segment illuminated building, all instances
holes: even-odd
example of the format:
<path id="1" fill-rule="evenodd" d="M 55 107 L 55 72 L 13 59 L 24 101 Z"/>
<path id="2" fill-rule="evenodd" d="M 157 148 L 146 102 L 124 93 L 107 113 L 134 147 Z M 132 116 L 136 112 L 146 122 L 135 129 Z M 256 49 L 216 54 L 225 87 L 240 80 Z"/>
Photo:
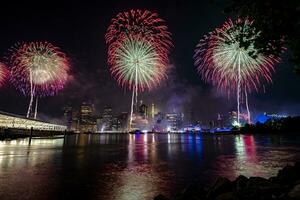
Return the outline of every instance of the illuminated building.
<path id="1" fill-rule="evenodd" d="M 77 110 L 73 110 L 72 113 L 72 117 L 71 128 L 70 126 L 71 131 L 78 132 L 80 132 L 80 120 L 79 111 Z"/>
<path id="2" fill-rule="evenodd" d="M 156 113 L 158 114 L 155 114 L 156 121 L 157 123 L 161 123 L 161 122 L 164 118 L 164 114 L 160 112 Z"/>
<path id="3" fill-rule="evenodd" d="M 179 113 L 167 113 L 165 119 L 166 117 L 167 125 L 167 130 L 170 131 L 177 131 L 181 128 L 183 121 L 183 114 Z"/>
<path id="4" fill-rule="evenodd" d="M 12 114 L 0 111 L 0 128 L 6 128 L 25 129 L 29 129 L 33 128 L 35 130 L 41 130 L 60 131 L 64 131 L 68 128 L 66 126 L 54 124 L 47 122 L 39 120 L 25 118 L 25 117 Z"/>
<path id="5" fill-rule="evenodd" d="M 65 122 L 67 126 L 67 129 L 70 130 L 71 130 L 72 120 L 72 114 L 73 110 L 71 106 L 68 106 L 64 107 L 64 114 Z"/>
<path id="6" fill-rule="evenodd" d="M 94 105 L 90 103 L 83 102 L 80 109 L 80 131 L 83 132 L 88 132 L 95 133 L 97 130 L 97 126 L 96 119 L 93 115 L 94 111 Z"/>
<path id="7" fill-rule="evenodd" d="M 81 120 L 83 121 L 90 117 L 90 115 L 91 117 L 94 111 L 94 107 L 93 105 L 89 103 L 83 102 L 81 106 L 81 110 L 80 108 L 81 114 Z"/>
<path id="8" fill-rule="evenodd" d="M 217 127 L 220 128 L 225 127 L 225 123 L 226 125 L 224 118 L 224 116 L 222 114 L 218 113 L 217 116 Z"/>
<path id="9" fill-rule="evenodd" d="M 262 114 L 258 116 L 257 115 L 256 122 L 264 123 L 268 121 L 269 120 L 275 120 L 289 117 L 287 115 L 273 114 L 269 114 L 266 113 Z"/>
<path id="10" fill-rule="evenodd" d="M 115 131 L 119 131 L 121 128 L 121 122 L 119 118 L 117 117 L 113 117 L 112 122 L 112 130 Z"/>
<path id="11" fill-rule="evenodd" d="M 102 123 L 101 121 L 102 126 L 102 130 L 105 131 L 112 131 L 113 127 L 112 128 L 113 124 L 113 119 L 112 108 L 110 106 L 106 106 L 104 109 L 102 116 Z"/>
<path id="12" fill-rule="evenodd" d="M 190 125 L 194 125 L 196 121 L 195 120 L 194 114 L 194 110 L 191 108 L 189 112 L 189 123 Z"/>
<path id="13" fill-rule="evenodd" d="M 229 112 L 229 115 L 228 120 L 226 124 L 228 126 L 234 126 L 232 125 L 236 126 L 236 125 L 240 126 L 240 124 L 238 124 L 237 119 L 237 112 L 236 111 L 233 111 Z"/>
<path id="14" fill-rule="evenodd" d="M 144 118 L 144 119 L 147 118 L 148 118 L 148 106 L 144 105 L 146 104 L 141 104 L 139 107 L 139 112 L 140 116 Z"/>
<path id="15" fill-rule="evenodd" d="M 151 118 L 154 119 L 155 115 L 155 105 L 156 104 L 152 103 L 151 108 Z"/>
<path id="16" fill-rule="evenodd" d="M 121 125 L 121 129 L 123 130 L 127 130 L 128 120 L 128 112 L 122 112 L 118 117 L 119 120 Z"/>

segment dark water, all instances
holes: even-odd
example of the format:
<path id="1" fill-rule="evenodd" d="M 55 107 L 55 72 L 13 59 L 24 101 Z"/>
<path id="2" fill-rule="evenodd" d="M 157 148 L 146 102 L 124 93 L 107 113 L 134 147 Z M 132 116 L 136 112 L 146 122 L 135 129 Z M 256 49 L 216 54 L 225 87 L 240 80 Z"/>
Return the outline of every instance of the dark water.
<path id="1" fill-rule="evenodd" d="M 24 139 L 12 141 L 0 141 L 0 199 L 85 199 L 118 199 L 122 200 L 129 199 L 151 199 L 161 193 L 168 196 L 175 193 L 187 183 L 196 182 L 207 184 L 211 182 L 219 175 L 232 179 L 241 174 L 248 176 L 258 176 L 269 177 L 275 175 L 279 169 L 300 159 L 300 137 L 292 136 L 255 136 L 247 135 L 241 136 L 227 135 L 223 136 L 179 135 L 175 134 L 157 135 L 150 134 L 144 135 L 132 135 L 108 134 L 106 135 L 82 135 L 70 136 L 65 139 L 34 139 L 28 146 L 28 139 Z"/>

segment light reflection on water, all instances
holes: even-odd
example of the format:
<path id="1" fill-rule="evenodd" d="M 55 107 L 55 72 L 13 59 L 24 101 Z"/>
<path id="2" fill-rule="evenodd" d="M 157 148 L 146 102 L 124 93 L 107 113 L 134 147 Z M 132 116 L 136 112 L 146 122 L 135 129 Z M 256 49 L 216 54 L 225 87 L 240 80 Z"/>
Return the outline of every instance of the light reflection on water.
<path id="1" fill-rule="evenodd" d="M 222 136 L 210 135 L 167 134 L 163 135 L 146 134 L 136 135 L 109 134 L 99 135 L 85 135 L 81 134 L 59 139 L 33 139 L 29 147 L 27 139 L 23 139 L 11 141 L 0 141 L 0 199 L 20 199 L 21 194 L 23 199 L 53 199 L 57 198 L 64 199 L 76 198 L 93 199 L 151 199 L 159 193 L 170 195 L 190 182 L 197 182 L 204 184 L 211 182 L 219 175 L 232 179 L 241 174 L 248 176 L 258 176 L 269 177 L 275 175 L 280 168 L 300 159 L 300 138 L 288 136 L 284 137 L 279 135 L 275 136 L 229 135 Z"/>

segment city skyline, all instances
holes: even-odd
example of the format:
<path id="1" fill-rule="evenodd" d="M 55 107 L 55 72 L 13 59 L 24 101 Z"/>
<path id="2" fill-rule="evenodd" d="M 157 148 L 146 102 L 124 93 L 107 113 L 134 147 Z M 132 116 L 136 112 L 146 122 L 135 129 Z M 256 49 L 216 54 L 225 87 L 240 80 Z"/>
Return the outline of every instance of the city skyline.
<path id="1" fill-rule="evenodd" d="M 70 56 L 72 63 L 71 81 L 61 93 L 54 97 L 42 98 L 40 108 L 41 118 L 52 119 L 59 119 L 63 113 L 62 108 L 69 103 L 79 104 L 87 98 L 92 99 L 97 111 L 101 111 L 107 105 L 111 105 L 118 112 L 129 111 L 130 98 L 131 94 L 118 86 L 109 73 L 106 61 L 106 53 L 107 47 L 104 40 L 104 34 L 113 16 L 132 7 L 147 9 L 157 12 L 167 23 L 173 38 L 175 47 L 170 55 L 171 67 L 167 80 L 162 82 L 158 89 L 139 95 L 142 100 L 149 105 L 154 101 L 164 113 L 173 111 L 186 113 L 192 108 L 195 112 L 195 117 L 201 120 L 208 120 L 216 117 L 217 113 L 226 113 L 235 109 L 235 100 L 232 96 L 229 100 L 226 96 L 218 95 L 215 88 L 206 84 L 198 77 L 192 58 L 194 48 L 203 34 L 222 24 L 226 16 L 221 13 L 223 7 L 219 2 L 212 4 L 204 2 L 198 4 L 179 1 L 171 4 L 170 1 L 152 3 L 148 2 L 113 3 L 90 6 L 86 5 L 63 3 L 48 17 L 52 10 L 51 4 L 46 8 L 35 9 L 31 8 L 31 3 L 24 5 L 23 9 L 17 8 L 16 12 L 1 22 L 4 29 L 1 39 L 1 51 L 3 55 L 10 46 L 17 42 L 26 41 L 46 40 L 54 43 Z M 295 115 L 300 113 L 299 99 L 300 95 L 294 91 L 299 90 L 300 81 L 297 75 L 292 72 L 292 65 L 284 55 L 283 61 L 276 68 L 273 84 L 265 87 L 265 93 L 261 92 L 250 96 L 250 104 L 251 110 L 257 113 L 266 112 Z M 24 115 L 29 98 L 21 95 L 10 85 L 1 90 L 1 95 L 5 97 L 0 100 L 1 106 L 0 110 L 13 113 Z M 21 20 L 20 18 L 26 11 L 32 11 Z M 177 30 L 178 23 L 182 29 Z M 8 10 L 13 5 L 7 5 Z M 206 19 L 201 15 L 205 13 Z M 81 16 L 76 15 L 81 11 Z M 41 16 L 37 19 L 33 16 Z"/>

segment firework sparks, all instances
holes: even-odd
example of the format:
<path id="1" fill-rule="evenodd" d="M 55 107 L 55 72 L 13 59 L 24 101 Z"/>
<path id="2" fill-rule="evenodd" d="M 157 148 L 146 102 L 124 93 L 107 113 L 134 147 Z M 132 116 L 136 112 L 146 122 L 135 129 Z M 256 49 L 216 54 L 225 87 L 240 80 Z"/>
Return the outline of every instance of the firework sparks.
<path id="1" fill-rule="evenodd" d="M 119 13 L 115 18 L 113 18 L 105 36 L 106 42 L 108 45 L 108 62 L 112 76 L 114 77 L 121 86 L 129 89 L 133 91 L 132 98 L 130 119 L 129 126 L 130 130 L 133 113 L 134 101 L 137 106 L 137 97 L 138 93 L 147 89 L 150 90 L 159 84 L 161 80 L 166 77 L 166 72 L 169 61 L 168 57 L 171 46 L 172 48 L 171 36 L 164 21 L 158 17 L 158 15 L 149 11 L 135 10 L 130 10 L 132 11 Z"/>
<path id="2" fill-rule="evenodd" d="M 167 60 L 167 55 L 169 52 L 170 47 L 172 47 L 171 34 L 168 30 L 167 26 L 165 24 L 164 20 L 160 19 L 157 13 L 153 13 L 149 11 L 145 10 L 146 11 L 138 10 L 130 10 L 129 12 L 125 12 L 119 13 L 116 17 L 112 19 L 111 24 L 108 28 L 107 32 L 105 36 L 106 42 L 107 44 L 111 44 L 130 35 L 133 36 L 137 36 L 141 37 L 150 42 L 155 46 L 157 52 L 161 54 L 165 54 Z"/>
<path id="3" fill-rule="evenodd" d="M 166 68 L 162 58 L 151 43 L 141 38 L 137 38 L 129 37 L 123 41 L 115 44 L 117 45 L 112 47 L 112 52 L 108 55 L 110 55 L 109 62 L 111 65 L 111 72 L 113 76 L 121 86 L 125 86 L 132 90 L 135 88 L 139 91 L 143 91 L 146 89 L 150 89 L 155 86 L 159 84 L 160 80 L 166 77 Z"/>
<path id="4" fill-rule="evenodd" d="M 0 63 L 0 88 L 4 86 L 6 82 L 6 81 L 8 78 L 9 73 L 6 67 L 3 63 Z"/>
<path id="5" fill-rule="evenodd" d="M 10 79 L 14 86 L 18 89 L 25 95 L 30 95 L 31 98 L 28 110 L 27 117 L 30 115 L 31 109 L 34 97 L 41 97 L 45 96 L 54 95 L 62 89 L 67 81 L 69 69 L 69 62 L 65 54 L 61 52 L 59 48 L 54 46 L 50 43 L 46 42 L 32 42 L 28 43 L 23 43 L 13 48 L 11 56 L 9 58 L 9 63 L 11 67 L 11 75 Z"/>
<path id="6" fill-rule="evenodd" d="M 239 117 L 240 113 L 240 101 L 242 93 L 241 90 L 245 90 L 246 105 L 250 121 L 250 113 L 248 107 L 247 93 L 248 93 L 254 90 L 258 91 L 263 80 L 268 83 L 272 83 L 272 74 L 274 71 L 274 65 L 279 62 L 279 59 L 273 55 L 264 55 L 256 50 L 253 41 L 259 34 L 252 25 L 252 21 L 239 19 L 234 22 L 232 20 L 228 20 L 221 28 L 216 29 L 208 35 L 204 37 L 197 46 L 195 53 L 195 64 L 197 67 L 199 73 L 204 81 L 218 87 L 222 91 L 228 91 L 226 92 L 236 91 L 238 104 L 237 108 Z"/>

